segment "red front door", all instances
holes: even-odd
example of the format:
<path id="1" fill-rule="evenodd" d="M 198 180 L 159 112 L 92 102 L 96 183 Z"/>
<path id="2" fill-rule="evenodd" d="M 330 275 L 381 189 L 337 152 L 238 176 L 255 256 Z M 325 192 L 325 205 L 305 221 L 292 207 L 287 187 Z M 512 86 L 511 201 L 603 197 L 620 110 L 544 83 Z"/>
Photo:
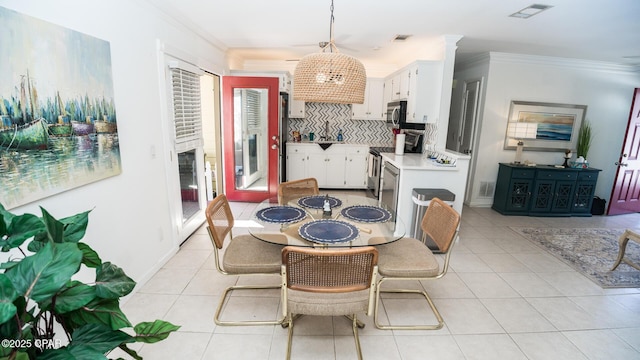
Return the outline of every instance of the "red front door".
<path id="1" fill-rule="evenodd" d="M 278 129 L 279 93 L 278 78 L 258 77 L 244 77 L 226 76 L 222 78 L 223 98 L 223 138 L 225 193 L 230 201 L 259 202 L 267 198 L 277 196 L 278 166 Z"/>
<path id="2" fill-rule="evenodd" d="M 636 88 L 634 94 L 625 139 L 620 157 L 617 163 L 618 168 L 612 191 L 611 198 L 607 214 L 614 215 L 627 213 L 640 212 L 640 88 Z"/>

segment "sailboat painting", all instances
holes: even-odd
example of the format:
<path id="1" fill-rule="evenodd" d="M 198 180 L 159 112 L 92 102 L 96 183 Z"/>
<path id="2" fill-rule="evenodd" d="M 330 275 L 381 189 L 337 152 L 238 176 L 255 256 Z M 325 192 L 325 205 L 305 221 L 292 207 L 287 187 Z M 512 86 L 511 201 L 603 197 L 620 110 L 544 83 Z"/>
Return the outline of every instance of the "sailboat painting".
<path id="1" fill-rule="evenodd" d="M 9 209 L 120 174 L 121 164 L 109 42 L 1 7 L 0 8 L 0 53 L 4 54 L 0 68 L 0 204 Z"/>

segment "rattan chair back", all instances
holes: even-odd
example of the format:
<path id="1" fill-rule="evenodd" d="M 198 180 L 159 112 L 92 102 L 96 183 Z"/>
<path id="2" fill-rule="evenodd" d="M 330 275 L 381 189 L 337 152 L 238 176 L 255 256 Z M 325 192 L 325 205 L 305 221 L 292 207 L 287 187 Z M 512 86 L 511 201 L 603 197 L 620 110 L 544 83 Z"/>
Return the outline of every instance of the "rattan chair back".
<path id="1" fill-rule="evenodd" d="M 287 287 L 293 290 L 321 293 L 337 293 L 358 291 L 370 288 L 374 271 L 378 258 L 378 251 L 373 247 L 364 247 L 332 250 L 297 247 L 285 247 L 282 252 L 282 262 L 286 269 L 286 275 Z"/>
<path id="2" fill-rule="evenodd" d="M 430 237 L 437 246 L 441 252 L 446 253 L 449 249 L 456 236 L 458 226 L 460 222 L 460 214 L 439 198 L 433 198 L 430 202 L 421 223 L 421 227 L 424 235 Z"/>
<path id="3" fill-rule="evenodd" d="M 319 193 L 318 184 L 316 178 L 305 178 L 281 183 L 278 188 L 278 200 L 280 205 L 286 205 L 290 201 L 300 197 L 307 196 L 318 195 Z"/>
<path id="4" fill-rule="evenodd" d="M 210 202 L 206 209 L 206 217 L 208 224 L 208 229 L 212 239 L 213 244 L 217 249 L 222 249 L 225 239 L 228 235 L 231 236 L 231 231 L 234 225 L 234 218 L 227 198 L 224 194 L 220 194 Z"/>

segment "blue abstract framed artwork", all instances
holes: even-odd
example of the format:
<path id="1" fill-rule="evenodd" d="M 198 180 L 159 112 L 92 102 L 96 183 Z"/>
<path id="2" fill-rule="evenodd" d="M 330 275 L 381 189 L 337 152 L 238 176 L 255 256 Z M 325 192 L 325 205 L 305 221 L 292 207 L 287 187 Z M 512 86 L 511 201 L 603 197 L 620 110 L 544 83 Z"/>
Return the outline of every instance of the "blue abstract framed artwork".
<path id="1" fill-rule="evenodd" d="M 0 200 L 7 210 L 22 205 L 121 173 L 121 164 L 113 89 L 110 44 L 106 41 L 0 7 L 0 53 L 4 54 L 0 71 Z"/>
<path id="2" fill-rule="evenodd" d="M 519 101 L 511 101 L 507 126 L 507 133 L 505 137 L 504 148 L 509 150 L 516 149 L 518 139 L 510 135 L 508 129 L 519 123 L 533 124 L 535 129 L 535 137 L 532 136 L 523 141 L 523 150 L 550 151 L 563 151 L 567 149 L 575 151 L 577 142 L 577 138 L 580 127 L 585 118 L 587 105 L 580 105 Z"/>

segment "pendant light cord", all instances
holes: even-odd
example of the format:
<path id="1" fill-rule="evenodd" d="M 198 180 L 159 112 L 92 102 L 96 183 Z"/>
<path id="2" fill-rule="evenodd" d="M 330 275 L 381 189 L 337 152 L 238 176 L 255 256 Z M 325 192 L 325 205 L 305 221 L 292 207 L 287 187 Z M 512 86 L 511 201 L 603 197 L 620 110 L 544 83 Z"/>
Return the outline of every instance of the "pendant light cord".
<path id="1" fill-rule="evenodd" d="M 332 0 L 330 10 L 331 14 L 330 19 L 330 40 L 328 45 L 331 53 L 332 52 L 335 47 L 337 53 L 337 48 L 335 44 L 333 35 L 334 29 L 334 4 L 333 0 Z"/>

